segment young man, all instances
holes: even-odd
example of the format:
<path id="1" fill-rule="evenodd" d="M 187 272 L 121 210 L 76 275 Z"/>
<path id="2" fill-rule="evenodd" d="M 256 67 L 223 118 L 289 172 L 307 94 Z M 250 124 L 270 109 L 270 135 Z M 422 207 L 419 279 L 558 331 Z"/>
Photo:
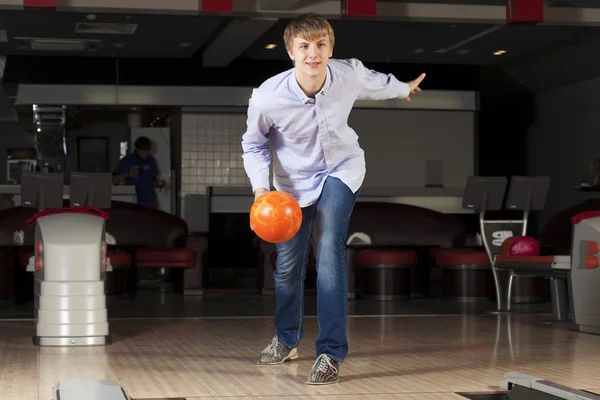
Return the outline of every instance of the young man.
<path id="1" fill-rule="evenodd" d="M 295 67 L 269 79 L 253 92 L 248 109 L 247 129 L 242 138 L 244 165 L 256 199 L 269 191 L 270 140 L 274 156 L 273 167 L 275 188 L 295 196 L 303 210 L 303 223 L 297 235 L 287 242 L 276 245 L 278 258 L 274 275 L 277 306 L 275 317 L 276 335 L 258 358 L 258 364 L 276 365 L 298 357 L 297 347 L 303 335 L 303 301 L 305 270 L 310 245 L 316 256 L 319 335 L 316 340 L 316 359 L 308 378 L 308 384 L 330 384 L 338 381 L 339 367 L 348 353 L 348 342 L 346 334 L 347 290 L 345 243 L 350 218 L 358 192 L 365 175 L 365 159 L 356 134 L 346 123 L 356 99 L 377 99 L 405 98 L 410 101 L 409 94 L 420 92 L 419 85 L 425 75 L 407 83 L 400 82 L 395 77 L 369 70 L 357 59 L 343 60 L 330 59 L 334 45 L 334 33 L 329 23 L 321 16 L 310 13 L 296 18 L 289 23 L 284 34 L 285 46 Z"/>

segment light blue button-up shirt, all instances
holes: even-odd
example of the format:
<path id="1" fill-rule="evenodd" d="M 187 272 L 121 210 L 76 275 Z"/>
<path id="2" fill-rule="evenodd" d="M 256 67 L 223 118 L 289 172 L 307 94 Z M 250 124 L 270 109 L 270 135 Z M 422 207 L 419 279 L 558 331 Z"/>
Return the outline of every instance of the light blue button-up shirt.
<path id="1" fill-rule="evenodd" d="M 318 200 L 327 175 L 341 179 L 354 193 L 362 186 L 366 170 L 364 153 L 359 145 L 357 133 L 348 126 L 348 118 L 356 100 L 379 100 L 395 98 L 405 98 L 411 93 L 408 84 L 401 82 L 392 75 L 387 75 L 368 69 L 357 59 L 344 60 L 330 59 L 328 63 L 326 81 L 321 91 L 313 98 L 308 97 L 301 89 L 295 77 L 294 69 L 283 72 L 267 80 L 258 88 L 254 90 L 249 102 L 246 132 L 242 135 L 242 142 L 244 166 L 254 192 L 258 188 L 269 188 L 269 165 L 273 161 L 273 185 L 276 189 L 291 194 L 305 208 Z M 269 142 L 274 156 L 272 160 Z"/>

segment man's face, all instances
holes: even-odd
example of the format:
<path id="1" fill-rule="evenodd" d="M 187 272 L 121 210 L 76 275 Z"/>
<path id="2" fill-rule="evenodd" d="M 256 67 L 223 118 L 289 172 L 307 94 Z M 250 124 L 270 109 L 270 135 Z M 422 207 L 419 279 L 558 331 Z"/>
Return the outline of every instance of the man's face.
<path id="1" fill-rule="evenodd" d="M 296 70 L 311 77 L 317 77 L 324 74 L 329 59 L 332 55 L 333 49 L 330 43 L 328 36 L 324 36 L 316 40 L 311 41 L 298 37 L 295 38 L 291 47 L 288 51 L 290 58 L 294 61 Z"/>
<path id="2" fill-rule="evenodd" d="M 137 149 L 136 151 L 139 157 L 143 159 L 146 159 L 149 155 L 150 154 L 149 150 L 147 150 Z"/>

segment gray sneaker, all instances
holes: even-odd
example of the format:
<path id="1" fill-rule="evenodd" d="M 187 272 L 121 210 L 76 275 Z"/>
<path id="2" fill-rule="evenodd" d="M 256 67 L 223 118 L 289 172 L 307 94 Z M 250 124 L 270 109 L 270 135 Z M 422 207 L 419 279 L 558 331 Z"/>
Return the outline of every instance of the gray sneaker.
<path id="1" fill-rule="evenodd" d="M 307 384 L 312 385 L 324 385 L 337 383 L 339 379 L 339 363 L 328 356 L 322 353 L 317 359 L 312 368 L 307 381 Z"/>
<path id="2" fill-rule="evenodd" d="M 296 348 L 290 350 L 278 341 L 276 334 L 269 344 L 261 353 L 257 361 L 257 364 L 266 365 L 276 365 L 281 364 L 288 360 L 292 360 L 298 358 L 298 352 Z"/>

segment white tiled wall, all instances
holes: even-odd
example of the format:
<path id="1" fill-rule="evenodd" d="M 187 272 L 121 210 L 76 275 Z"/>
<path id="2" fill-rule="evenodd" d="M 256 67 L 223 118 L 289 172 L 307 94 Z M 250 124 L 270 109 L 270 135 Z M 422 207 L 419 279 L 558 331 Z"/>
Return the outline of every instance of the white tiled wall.
<path id="1" fill-rule="evenodd" d="M 435 172 L 435 183 L 441 183 L 448 187 L 460 188 L 474 169 L 474 118 L 471 112 L 398 110 L 356 109 L 350 114 L 349 123 L 360 137 L 360 145 L 364 149 L 368 171 L 363 186 L 374 188 L 406 187 L 413 188 L 424 188 L 431 174 L 427 166 L 440 165 L 442 170 Z M 187 113 L 182 114 L 182 193 L 193 194 L 204 194 L 208 186 L 251 186 L 243 167 L 241 138 L 246 128 L 246 112 L 213 114 Z"/>
<path id="2" fill-rule="evenodd" d="M 182 169 L 181 173 L 182 185 L 182 192 L 190 194 L 203 194 L 207 186 L 251 186 L 243 167 L 241 137 L 246 127 L 246 115 L 242 113 L 238 114 L 203 114 L 183 113 L 182 118 Z"/>

